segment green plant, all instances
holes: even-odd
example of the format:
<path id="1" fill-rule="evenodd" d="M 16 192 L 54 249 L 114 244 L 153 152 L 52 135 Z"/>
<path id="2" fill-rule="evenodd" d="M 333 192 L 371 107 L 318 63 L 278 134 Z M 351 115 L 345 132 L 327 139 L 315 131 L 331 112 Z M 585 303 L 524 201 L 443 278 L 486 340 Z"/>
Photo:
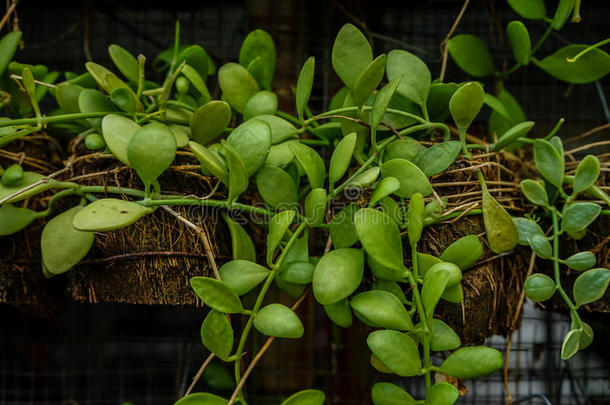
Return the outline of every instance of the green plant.
<path id="1" fill-rule="evenodd" d="M 562 345 L 561 356 L 564 360 L 590 345 L 593 339 L 593 329 L 581 319 L 577 311 L 580 306 L 596 301 L 604 295 L 610 280 L 610 270 L 603 268 L 594 268 L 597 260 L 595 254 L 589 251 L 579 252 L 562 260 L 559 237 L 565 234 L 577 240 L 584 236 L 588 228 L 603 211 L 599 204 L 578 200 L 588 194 L 609 204 L 610 197 L 595 185 L 600 173 L 600 161 L 593 155 L 588 155 L 580 162 L 574 176 L 564 175 L 564 154 L 561 140 L 556 136 L 547 141 L 541 138 L 534 143 L 534 152 L 535 164 L 544 181 L 526 180 L 521 181 L 521 188 L 526 198 L 541 208 L 544 215 L 550 216 L 552 221 L 551 236 L 547 237 L 537 222 L 530 218 L 513 218 L 519 230 L 519 244 L 530 246 L 539 258 L 553 261 L 553 279 L 542 273 L 532 274 L 525 282 L 525 293 L 532 300 L 538 302 L 549 300 L 557 291 L 570 311 L 572 327 L 565 337 Z M 572 299 L 562 287 L 560 264 L 582 273 L 574 283 Z M 565 185 L 571 185 L 572 193 L 568 195 L 564 189 Z"/>
<path id="2" fill-rule="evenodd" d="M 230 62 L 220 67 L 217 74 L 222 97 L 214 99 L 205 82 L 216 69 L 203 47 L 180 45 L 178 25 L 174 47 L 158 56 L 154 64 L 165 77 L 160 84 L 146 79 L 145 57 L 136 57 L 117 45 L 108 47 L 112 61 L 127 81 L 94 62 L 86 63 L 87 74 L 70 76 L 52 91 L 60 110 L 49 117 L 40 112 L 34 97 L 37 88 L 26 66 L 21 79 L 36 117 L 0 121 L 7 132 L 0 135 L 0 145 L 46 126 L 74 132 L 90 149 L 101 151 L 134 170 L 142 181 L 142 188 L 95 186 L 58 180 L 62 171 L 49 176 L 8 167 L 0 183 L 0 236 L 15 233 L 37 219 L 53 217 L 46 224 L 41 237 L 43 272 L 49 277 L 66 272 L 86 256 L 94 241 L 94 233 L 123 228 L 151 214 L 161 206 L 203 206 L 220 208 L 231 235 L 233 259 L 218 268 L 210 257 L 215 277 L 192 277 L 191 287 L 210 310 L 201 327 L 202 343 L 221 361 L 233 363 L 236 388 L 230 400 L 210 393 L 193 393 L 178 401 L 177 405 L 247 403 L 241 388 L 257 362 L 274 338 L 300 339 L 305 330 L 294 308 L 268 301 L 267 292 L 276 286 L 295 298 L 304 297 L 309 287 L 331 320 L 340 327 L 350 327 L 354 315 L 375 330 L 367 338 L 373 368 L 405 377 L 423 376 L 427 396 L 417 401 L 396 385 L 378 382 L 371 393 L 375 405 L 390 403 L 452 405 L 460 396 L 453 385 L 443 382 L 433 384 L 432 372 L 468 379 L 490 374 L 502 366 L 501 352 L 487 347 L 461 347 L 460 337 L 434 314 L 439 301 L 462 302 L 461 274 L 478 263 L 484 248 L 476 235 L 465 235 L 435 257 L 417 250 L 424 227 L 463 215 L 483 215 L 489 247 L 498 254 L 512 251 L 519 241 L 519 225 L 491 195 L 481 172 L 482 209 L 447 212 L 444 200 L 435 197 L 430 177 L 443 172 L 458 159 L 465 159 L 482 146 L 466 144 L 466 132 L 488 97 L 479 83 L 435 83 L 425 63 L 409 52 L 398 49 L 374 58 L 370 44 L 357 28 L 348 24 L 339 31 L 332 50 L 332 66 L 345 85 L 334 97 L 329 111 L 313 116 L 307 106 L 314 80 L 315 60 L 309 57 L 303 65 L 296 86 L 296 116 L 277 110 L 277 96 L 270 90 L 276 61 L 274 40 L 261 29 L 246 36 L 237 63 Z M 203 174 L 214 179 L 226 192 L 226 199 L 164 194 L 160 178 L 180 152 L 194 155 Z M 239 212 L 267 230 L 266 252 L 258 256 L 252 238 L 235 218 Z M 356 187 L 372 191 L 360 204 L 347 204 L 333 217 L 331 210 L 341 192 Z M 270 337 L 243 372 L 244 347 L 253 330 Z M 514 126 L 491 147 L 493 152 L 524 138 L 533 122 Z M 326 397 L 318 390 L 304 390 L 283 401 L 285 405 L 322 404 Z M 36 212 L 18 204 L 25 199 L 53 191 L 45 211 Z M 324 252 L 316 253 L 308 238 L 313 229 L 330 239 Z M 250 195 L 253 183 L 264 204 L 244 203 L 243 195 Z M 451 129 L 443 122 L 451 115 L 459 131 L 459 141 L 451 140 Z M 334 148 L 328 166 L 314 146 Z M 433 364 L 432 352 L 452 351 L 442 363 Z M 236 333 L 233 327 L 236 317 L 245 317 L 245 327 Z M 73 207 L 56 215 L 57 201 Z M 420 140 L 444 138 L 427 148 Z M 255 296 L 252 306 L 244 295 Z"/>

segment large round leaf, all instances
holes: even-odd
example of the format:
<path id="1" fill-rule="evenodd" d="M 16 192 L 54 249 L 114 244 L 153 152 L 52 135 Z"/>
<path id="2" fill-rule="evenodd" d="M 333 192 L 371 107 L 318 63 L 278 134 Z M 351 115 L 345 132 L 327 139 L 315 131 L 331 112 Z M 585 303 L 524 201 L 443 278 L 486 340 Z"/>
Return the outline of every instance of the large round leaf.
<path id="1" fill-rule="evenodd" d="M 485 94 L 481 84 L 474 82 L 470 82 L 460 87 L 451 97 L 449 105 L 449 109 L 452 117 L 461 134 L 465 133 L 477 115 L 484 104 Z"/>
<path id="2" fill-rule="evenodd" d="M 468 74 L 477 78 L 491 75 L 494 71 L 494 64 L 490 53 L 484 42 L 479 38 L 473 35 L 467 34 L 463 34 L 452 37 L 447 45 L 449 53 L 459 67 Z"/>
<path id="3" fill-rule="evenodd" d="M 416 403 L 414 398 L 401 388 L 391 383 L 385 382 L 375 383 L 372 389 L 372 400 L 375 405 L 415 405 Z"/>
<path id="4" fill-rule="evenodd" d="M 406 51 L 400 50 L 394 50 L 388 53 L 387 60 L 387 74 L 389 81 L 402 76 L 397 92 L 419 105 L 423 107 L 426 103 L 431 83 L 431 74 L 426 64 L 418 57 Z"/>
<path id="5" fill-rule="evenodd" d="M 231 353 L 233 347 L 234 335 L 233 330 L 226 315 L 221 312 L 211 309 L 205 319 L 201 328 L 201 337 L 203 345 L 214 354 L 224 361 L 227 361 Z"/>
<path id="6" fill-rule="evenodd" d="M 258 29 L 249 33 L 244 40 L 239 55 L 239 63 L 253 73 L 260 86 L 266 89 L 270 89 L 276 66 L 276 50 L 274 42 L 270 34 L 263 30 Z M 255 64 L 258 66 L 254 69 L 250 68 Z"/>
<path id="7" fill-rule="evenodd" d="M 249 177 L 253 174 L 263 165 L 271 147 L 271 128 L 265 121 L 254 119 L 242 124 L 233 130 L 227 139 L 227 143 L 232 146 L 242 159 Z"/>
<path id="8" fill-rule="evenodd" d="M 476 235 L 468 235 L 461 238 L 449 245 L 441 255 L 440 258 L 443 261 L 452 263 L 456 265 L 463 271 L 467 270 L 474 266 L 481 256 L 483 249 L 483 247 L 479 239 Z"/>
<path id="9" fill-rule="evenodd" d="M 404 377 L 419 375 L 421 371 L 421 362 L 419 352 L 416 343 L 406 334 L 392 330 L 380 330 L 370 333 L 367 339 L 367 344 L 376 357 L 387 367 L 399 376 Z"/>
<path id="10" fill-rule="evenodd" d="M 574 61 L 570 60 L 589 46 L 583 45 L 571 44 L 556 51 L 556 52 L 540 61 L 533 59 L 535 64 L 550 75 L 560 80 L 573 84 L 583 84 L 593 82 L 602 78 L 610 73 L 610 55 L 604 51 L 598 48 L 591 49 Z"/>
<path id="11" fill-rule="evenodd" d="M 116 111 L 117 109 L 109 98 L 97 90 L 93 89 L 83 89 L 79 95 L 78 103 L 80 112 L 85 113 L 108 112 Z M 98 118 L 90 118 L 88 121 L 92 127 L 99 131 L 101 130 L 102 117 Z"/>
<path id="12" fill-rule="evenodd" d="M 222 91 L 223 95 L 235 110 L 242 113 L 248 100 L 257 93 L 260 89 L 254 77 L 250 74 L 246 68 L 236 63 L 229 62 L 221 67 L 218 71 L 218 77 L 219 85 Z"/>
<path id="13" fill-rule="evenodd" d="M 251 261 L 241 259 L 237 259 L 225 263 L 219 270 L 221 280 L 235 291 L 235 293 L 241 296 L 251 290 L 268 277 L 270 270 L 258 264 Z"/>
<path id="14" fill-rule="evenodd" d="M 105 142 L 112 153 L 118 160 L 127 165 L 130 165 L 128 154 L 128 146 L 132 137 L 141 127 L 137 123 L 130 119 L 116 114 L 109 114 L 104 117 L 102 121 L 102 132 Z"/>
<path id="15" fill-rule="evenodd" d="M 128 158 L 131 166 L 135 169 L 139 176 L 145 184 L 149 185 L 155 181 L 170 165 L 173 161 L 176 154 L 177 147 L 175 138 L 172 132 L 166 125 L 159 123 L 152 123 L 143 127 L 134 134 L 128 145 Z"/>
<path id="16" fill-rule="evenodd" d="M 249 99 L 244 108 L 243 116 L 243 120 L 247 121 L 260 115 L 272 115 L 276 113 L 278 105 L 278 99 L 276 94 L 266 90 L 264 90 L 257 93 Z"/>
<path id="17" fill-rule="evenodd" d="M 394 177 L 400 181 L 400 187 L 395 193 L 398 197 L 409 198 L 414 194 L 419 193 L 426 196 L 432 193 L 432 187 L 427 177 L 414 163 L 404 159 L 397 158 L 385 162 L 382 166 L 381 171 L 382 177 Z"/>
<path id="18" fill-rule="evenodd" d="M 84 231 L 95 231 L 99 232 L 117 229 L 127 226 L 135 222 L 143 216 L 151 212 L 150 209 L 136 203 L 117 199 L 108 198 L 97 200 L 88 205 L 74 216 L 73 224 L 74 228 Z"/>
<path id="19" fill-rule="evenodd" d="M 443 363 L 439 370 L 443 373 L 457 378 L 468 379 L 472 379 L 484 376 L 492 373 L 500 369 L 503 364 L 502 352 L 492 348 L 480 346 L 472 346 L 459 349 L 451 354 Z"/>
<path id="20" fill-rule="evenodd" d="M 266 335 L 282 338 L 298 338 L 302 337 L 304 330 L 302 323 L 296 314 L 289 308 L 281 304 L 275 303 L 264 307 L 254 316 L 254 327 L 260 332 Z"/>
<path id="21" fill-rule="evenodd" d="M 402 242 L 397 224 L 385 213 L 369 208 L 365 208 L 356 212 L 354 219 L 357 234 L 365 250 L 375 261 L 384 266 L 400 271 L 404 270 L 404 263 L 402 251 Z"/>
<path id="22" fill-rule="evenodd" d="M 372 290 L 358 294 L 351 300 L 350 304 L 358 317 L 369 326 L 400 330 L 412 330 L 413 326 L 411 318 L 403 305 L 395 295 L 386 291 L 378 290 Z"/>
<path id="23" fill-rule="evenodd" d="M 91 232 L 85 232 L 75 229 L 72 224 L 75 215 L 82 211 L 83 207 L 77 206 L 56 216 L 47 223 L 42 232 L 40 245 L 41 245 L 42 260 L 46 269 L 53 274 L 60 274 L 69 270 L 81 260 L 89 251 L 94 241 L 94 234 Z"/>
<path id="24" fill-rule="evenodd" d="M 373 55 L 370 44 L 360 30 L 351 24 L 345 24 L 340 30 L 336 36 L 332 51 L 332 65 L 335 71 L 347 87 L 353 87 L 362 73 L 373 59 Z"/>
<path id="25" fill-rule="evenodd" d="M 256 176 L 256 182 L 259 193 L 264 201 L 272 207 L 281 207 L 281 209 L 285 209 L 294 207 L 298 200 L 297 189 L 296 185 L 292 177 L 285 171 L 279 167 L 268 165 L 264 165 L 258 172 Z"/>
<path id="26" fill-rule="evenodd" d="M 361 249 L 345 248 L 330 251 L 323 256 L 315 267 L 312 284 L 314 295 L 317 301 L 323 305 L 332 304 L 345 298 L 355 291 L 362 279 L 364 268 L 364 255 Z"/>
<path id="27" fill-rule="evenodd" d="M 213 100 L 201 106 L 192 116 L 190 120 L 191 135 L 191 139 L 200 144 L 205 145 L 211 142 L 224 132 L 231 119 L 231 108 L 225 101 Z"/>

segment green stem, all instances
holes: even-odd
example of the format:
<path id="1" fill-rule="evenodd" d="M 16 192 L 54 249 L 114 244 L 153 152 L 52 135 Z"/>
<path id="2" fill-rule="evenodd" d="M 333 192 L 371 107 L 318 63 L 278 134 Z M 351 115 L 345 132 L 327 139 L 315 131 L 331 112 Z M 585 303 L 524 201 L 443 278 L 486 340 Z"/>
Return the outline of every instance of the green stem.
<path id="1" fill-rule="evenodd" d="M 553 30 L 551 25 L 549 25 L 543 35 L 532 49 L 530 55 L 534 55 L 539 49 L 549 36 Z"/>
<path id="2" fill-rule="evenodd" d="M 602 46 L 606 44 L 610 43 L 610 38 L 601 41 L 584 49 L 575 56 L 572 58 L 566 58 L 567 61 L 571 63 L 575 62 L 581 57 L 592 50 Z"/>
<path id="3" fill-rule="evenodd" d="M 422 124 L 411 126 L 407 128 L 400 131 L 399 133 L 402 137 L 412 133 L 424 130 L 439 129 L 443 131 L 444 140 L 448 140 L 451 134 L 448 126 L 442 123 L 427 122 Z"/>
<path id="4" fill-rule="evenodd" d="M 339 115 L 345 113 L 358 111 L 359 107 L 354 106 L 352 107 L 345 107 L 325 112 L 312 117 L 304 121 L 304 125 L 309 125 L 314 121 L 322 119 L 326 119 L 328 116 Z M 420 123 L 426 123 L 427 121 L 418 115 L 395 109 L 389 108 L 385 111 L 394 114 L 400 115 L 411 118 L 415 120 Z M 372 106 L 363 106 L 361 111 L 368 111 L 372 109 Z"/>

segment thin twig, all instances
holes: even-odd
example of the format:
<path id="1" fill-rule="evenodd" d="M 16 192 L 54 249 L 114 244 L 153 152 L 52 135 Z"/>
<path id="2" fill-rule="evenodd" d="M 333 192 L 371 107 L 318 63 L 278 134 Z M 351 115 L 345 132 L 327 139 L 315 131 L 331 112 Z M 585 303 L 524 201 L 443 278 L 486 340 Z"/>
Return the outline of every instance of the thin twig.
<path id="1" fill-rule="evenodd" d="M 77 265 L 99 264 L 111 262 L 111 263 L 120 260 L 129 259 L 133 259 L 151 256 L 174 256 L 185 257 L 202 258 L 205 256 L 197 253 L 184 252 L 166 251 L 149 251 L 147 252 L 136 252 L 124 254 L 116 255 L 99 259 L 94 259 L 82 261 Z"/>
<path id="2" fill-rule="evenodd" d="M 186 391 L 184 396 L 186 396 L 190 394 L 201 377 L 204 371 L 210 363 L 215 356 L 215 354 L 211 353 L 203 363 L 197 373 L 194 377 L 192 382 Z"/>
<path id="3" fill-rule="evenodd" d="M 594 128 L 581 134 L 574 137 L 568 139 L 564 141 L 564 144 L 571 143 L 601 131 L 605 129 L 606 129 L 610 128 L 610 123 L 609 123 Z"/>
<path id="4" fill-rule="evenodd" d="M 463 5 L 454 23 L 444 39 L 441 44 L 442 52 L 442 61 L 441 70 L 440 74 L 439 79 L 442 84 L 446 71 L 447 62 L 448 56 L 448 48 L 447 46 L 450 39 L 460 22 L 466 10 L 470 0 L 465 0 Z"/>
<path id="5" fill-rule="evenodd" d="M 57 86 L 53 84 L 48 83 L 37 80 L 34 80 L 34 83 L 38 84 L 51 88 L 56 88 Z M 11 79 L 16 80 L 23 80 L 23 78 L 21 75 L 11 74 L 10 77 Z"/>
<path id="6" fill-rule="evenodd" d="M 20 0 L 14 0 L 3 17 L 1 21 L 0 19 L 0 30 L 2 29 L 5 24 L 8 20 L 9 16 L 12 14 L 16 7 L 19 1 Z"/>
<path id="7" fill-rule="evenodd" d="M 55 177 L 62 173 L 66 171 L 70 168 L 70 164 L 64 168 L 36 182 L 31 184 L 0 200 L 0 205 L 4 204 L 7 201 L 36 187 L 42 184 L 46 184 Z"/>

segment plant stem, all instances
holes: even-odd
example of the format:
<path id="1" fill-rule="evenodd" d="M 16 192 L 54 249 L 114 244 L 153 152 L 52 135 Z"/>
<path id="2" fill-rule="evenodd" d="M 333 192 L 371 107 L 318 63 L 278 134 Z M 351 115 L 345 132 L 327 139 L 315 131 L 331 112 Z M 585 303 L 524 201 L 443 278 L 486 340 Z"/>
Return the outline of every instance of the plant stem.
<path id="1" fill-rule="evenodd" d="M 354 112 L 359 110 L 357 106 L 352 107 L 345 107 L 333 110 L 327 111 L 312 117 L 304 121 L 304 125 L 308 125 L 314 121 L 327 118 L 329 116 L 337 115 L 349 112 Z M 389 108 L 385 112 L 396 114 L 411 118 L 415 120 L 420 123 L 426 123 L 427 121 L 418 115 L 395 109 Z M 372 106 L 363 106 L 361 111 L 368 111 L 372 109 Z"/>

